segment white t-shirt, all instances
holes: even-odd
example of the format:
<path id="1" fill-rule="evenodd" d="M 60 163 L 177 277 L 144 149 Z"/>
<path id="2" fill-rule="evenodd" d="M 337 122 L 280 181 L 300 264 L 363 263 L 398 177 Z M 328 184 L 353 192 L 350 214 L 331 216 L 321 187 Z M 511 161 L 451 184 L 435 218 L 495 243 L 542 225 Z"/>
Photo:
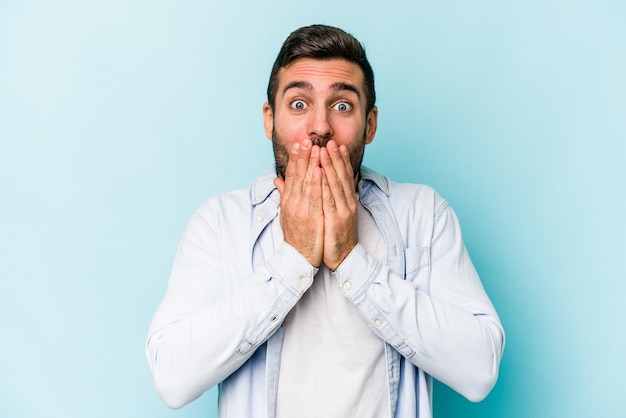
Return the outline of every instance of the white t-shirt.
<path id="1" fill-rule="evenodd" d="M 373 333 L 354 305 L 339 291 L 336 280 L 327 267 L 322 266 L 309 289 L 288 315 L 284 324 L 284 336 L 279 375 L 276 418 L 350 418 L 378 418 L 390 416 L 388 376 L 384 342 Z M 385 243 L 374 220 L 368 211 L 359 204 L 358 223 L 359 241 L 367 251 L 381 262 L 385 262 Z M 283 238 L 277 217 L 272 226 L 275 245 L 281 244 Z"/>

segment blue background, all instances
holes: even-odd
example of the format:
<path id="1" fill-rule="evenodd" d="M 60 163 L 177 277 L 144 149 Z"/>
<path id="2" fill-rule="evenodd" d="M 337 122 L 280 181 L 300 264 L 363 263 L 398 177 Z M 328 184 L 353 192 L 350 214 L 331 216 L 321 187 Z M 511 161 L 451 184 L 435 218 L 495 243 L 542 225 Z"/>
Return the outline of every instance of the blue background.
<path id="1" fill-rule="evenodd" d="M 380 113 L 379 134 L 366 151 L 366 163 L 398 180 L 431 184 L 452 203 L 460 217 L 467 246 L 506 328 L 507 342 L 499 383 L 486 400 L 474 405 L 440 384 L 435 389 L 435 414 L 439 417 L 626 417 L 623 389 L 626 346 L 625 304 L 626 206 L 626 4 L 621 1 L 415 1 L 321 0 L 316 2 L 158 1 L 0 0 L 0 416 L 12 417 L 215 417 L 215 389 L 179 411 L 168 410 L 154 392 L 143 349 L 148 325 L 163 294 L 178 241 L 189 216 L 205 197 L 245 185 L 272 164 L 271 144 L 263 135 L 261 112 L 270 67 L 284 38 L 297 27 L 313 23 L 335 24 L 351 32 L 365 44 L 376 73 Z"/>

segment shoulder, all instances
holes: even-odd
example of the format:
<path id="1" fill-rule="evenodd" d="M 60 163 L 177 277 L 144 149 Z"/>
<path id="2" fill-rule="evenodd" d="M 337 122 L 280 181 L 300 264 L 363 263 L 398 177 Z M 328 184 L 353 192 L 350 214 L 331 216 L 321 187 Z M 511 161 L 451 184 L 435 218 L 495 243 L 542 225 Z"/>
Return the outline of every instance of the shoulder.
<path id="1" fill-rule="evenodd" d="M 250 206 L 250 197 L 249 187 L 234 190 L 209 197 L 204 200 L 196 210 L 195 213 L 203 217 L 211 217 L 221 212 L 228 211 L 237 211 Z"/>
<path id="2" fill-rule="evenodd" d="M 236 222 L 241 222 L 243 217 L 250 216 L 255 205 L 263 203 L 275 188 L 273 181 L 275 174 L 270 170 L 265 173 L 253 181 L 250 185 L 227 192 L 212 196 L 204 200 L 194 213 L 194 216 L 200 217 L 207 223 L 221 222 L 224 218 L 228 218 Z"/>

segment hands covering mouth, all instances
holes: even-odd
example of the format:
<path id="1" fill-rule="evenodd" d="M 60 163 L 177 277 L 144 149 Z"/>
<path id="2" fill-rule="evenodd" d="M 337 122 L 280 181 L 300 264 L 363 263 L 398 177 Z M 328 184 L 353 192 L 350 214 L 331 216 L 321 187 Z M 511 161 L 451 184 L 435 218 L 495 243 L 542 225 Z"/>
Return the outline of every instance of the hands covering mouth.
<path id="1" fill-rule="evenodd" d="M 281 194 L 280 211 L 280 220 L 286 242 L 291 245 L 305 257 L 313 267 L 320 267 L 322 263 L 331 269 L 336 269 L 358 242 L 357 219 L 358 207 L 355 178 L 346 145 L 338 146 L 334 140 L 323 140 L 324 146 L 314 144 L 315 138 L 305 140 L 292 146 L 284 179 L 277 178 L 273 181 Z"/>

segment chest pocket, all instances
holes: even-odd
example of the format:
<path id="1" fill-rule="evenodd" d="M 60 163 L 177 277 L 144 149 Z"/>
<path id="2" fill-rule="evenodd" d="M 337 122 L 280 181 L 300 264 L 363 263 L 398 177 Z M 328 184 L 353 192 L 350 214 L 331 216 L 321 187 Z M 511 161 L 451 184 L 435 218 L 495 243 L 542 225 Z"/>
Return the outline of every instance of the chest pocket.
<path id="1" fill-rule="evenodd" d="M 424 246 L 420 247 L 405 248 L 405 279 L 412 282 L 416 289 L 428 292 L 429 288 L 430 256 L 430 247 Z"/>

